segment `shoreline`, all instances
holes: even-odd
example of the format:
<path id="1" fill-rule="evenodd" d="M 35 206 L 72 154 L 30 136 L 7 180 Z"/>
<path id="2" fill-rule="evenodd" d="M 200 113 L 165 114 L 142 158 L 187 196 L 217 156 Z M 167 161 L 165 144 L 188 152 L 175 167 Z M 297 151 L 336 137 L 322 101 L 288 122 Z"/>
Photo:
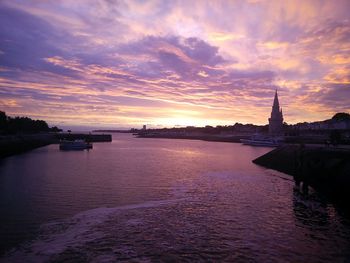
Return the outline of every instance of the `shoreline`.
<path id="1" fill-rule="evenodd" d="M 90 142 L 111 142 L 113 137 L 109 134 L 86 134 L 52 133 L 43 133 L 41 134 L 32 134 L 10 135 L 0 136 L 0 159 L 19 154 L 23 153 L 45 146 L 52 144 L 59 144 L 60 140 L 67 139 L 73 140 L 80 139 L 88 140 Z"/>
<path id="2" fill-rule="evenodd" d="M 250 137 L 250 135 L 232 135 L 228 136 L 212 135 L 199 134 L 195 135 L 189 135 L 175 134 L 177 135 L 171 134 L 133 134 L 136 135 L 136 138 L 145 138 L 176 139 L 197 140 L 207 141 L 222 142 L 240 143 L 240 139 L 246 139 Z"/>
<path id="3" fill-rule="evenodd" d="M 30 151 L 34 149 L 42 147 L 51 144 L 55 142 L 54 134 L 33 134 L 29 135 L 14 135 L 2 136 L 0 140 L 0 159 L 19 154 Z"/>
<path id="4" fill-rule="evenodd" d="M 224 134 L 209 134 L 199 133 L 195 134 L 187 133 L 188 134 L 182 133 L 156 133 L 141 132 L 132 134 L 137 138 L 154 138 L 177 139 L 201 140 L 206 141 L 226 142 L 237 143 L 241 143 L 240 139 L 249 139 L 254 134 L 248 133 L 250 134 L 235 134 L 237 135 L 232 134 L 228 135 L 228 134 L 222 135 Z M 324 136 L 312 136 L 307 135 L 303 136 L 284 136 L 284 145 L 297 145 L 301 144 L 320 145 L 325 145 L 328 138 Z M 350 141 L 344 141 L 339 144 L 342 145 L 350 145 Z"/>
<path id="5" fill-rule="evenodd" d="M 300 186 L 303 192 L 307 194 L 309 186 L 329 197 L 333 200 L 345 207 L 350 211 L 349 202 L 346 200 L 350 200 L 350 193 L 348 190 L 350 186 L 350 147 L 337 148 L 312 145 L 301 146 L 299 145 L 283 145 L 251 161 L 263 167 L 285 173 L 293 177 L 295 182 L 296 186 Z"/>
<path id="6" fill-rule="evenodd" d="M 297 186 L 301 186 L 301 188 L 306 194 L 309 186 L 328 197 L 345 208 L 350 211 L 349 203 L 346 201 L 350 199 L 350 194 L 348 190 L 350 187 L 350 146 L 346 144 L 335 146 L 327 146 L 318 138 L 312 138 L 309 140 L 301 137 L 297 138 L 293 137 L 287 139 L 285 144 L 278 147 L 273 148 L 267 153 L 253 160 L 254 164 L 281 172 L 293 177 Z M 251 136 L 245 135 L 228 136 L 202 135 L 160 134 L 133 134 L 140 138 L 150 138 L 183 139 L 223 142 L 240 143 L 240 139 L 246 138 Z"/>

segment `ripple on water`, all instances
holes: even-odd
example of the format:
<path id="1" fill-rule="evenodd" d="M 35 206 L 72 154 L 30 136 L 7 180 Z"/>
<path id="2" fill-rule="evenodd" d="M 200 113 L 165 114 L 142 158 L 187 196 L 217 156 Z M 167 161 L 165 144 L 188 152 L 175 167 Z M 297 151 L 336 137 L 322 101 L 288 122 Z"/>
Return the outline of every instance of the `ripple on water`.
<path id="1" fill-rule="evenodd" d="M 194 180 L 181 182 L 171 193 L 175 198 L 161 201 L 152 201 L 139 204 L 109 208 L 99 208 L 80 213 L 69 219 L 43 225 L 40 236 L 35 240 L 11 252 L 4 258 L 2 262 L 102 262 L 127 261 L 172 261 L 181 262 L 204 261 L 221 261 L 302 262 L 343 262 L 350 253 L 343 250 L 349 245 L 350 230 L 341 226 L 337 220 L 333 220 L 334 212 L 330 207 L 311 196 L 305 197 L 297 191 L 293 191 L 292 182 L 267 176 L 256 179 L 254 174 L 219 172 L 204 174 Z M 293 195 L 292 199 L 283 196 Z M 342 236 L 337 235 L 341 230 Z"/>

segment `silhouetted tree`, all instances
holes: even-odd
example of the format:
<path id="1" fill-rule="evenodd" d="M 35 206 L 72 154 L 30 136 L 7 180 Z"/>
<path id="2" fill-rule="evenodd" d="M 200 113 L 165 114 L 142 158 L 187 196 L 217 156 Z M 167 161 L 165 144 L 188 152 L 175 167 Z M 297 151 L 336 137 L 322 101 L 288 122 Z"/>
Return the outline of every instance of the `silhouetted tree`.
<path id="1" fill-rule="evenodd" d="M 58 128 L 58 127 L 55 126 L 51 128 L 50 131 L 55 132 L 60 132 L 63 130 Z"/>
<path id="2" fill-rule="evenodd" d="M 17 117 L 13 118 L 9 117 L 8 120 L 7 125 L 7 129 L 10 133 L 23 132 L 28 133 L 26 132 L 32 133 L 49 131 L 49 128 L 46 122 L 42 120 L 33 120 L 27 117 Z"/>
<path id="3" fill-rule="evenodd" d="M 6 116 L 5 112 L 0 111 L 0 131 L 3 133 L 15 134 L 16 133 L 30 133 L 47 132 L 51 130 L 53 131 L 57 132 L 62 131 L 56 127 L 54 127 L 50 129 L 48 125 L 45 121 L 41 120 L 32 120 L 31 118 L 25 117 L 16 117 L 14 118 Z"/>
<path id="4" fill-rule="evenodd" d="M 339 144 L 341 140 L 341 135 L 340 131 L 336 130 L 332 130 L 330 134 L 330 140 L 331 144 L 333 144 L 335 146 Z"/>
<path id="5" fill-rule="evenodd" d="M 4 130 L 6 129 L 7 121 L 7 117 L 5 113 L 5 112 L 0 111 L 0 130 Z"/>
<path id="6" fill-rule="evenodd" d="M 350 120 L 350 114 L 348 113 L 340 112 L 342 113 L 337 113 L 332 117 L 332 121 L 333 120 L 337 121 Z"/>

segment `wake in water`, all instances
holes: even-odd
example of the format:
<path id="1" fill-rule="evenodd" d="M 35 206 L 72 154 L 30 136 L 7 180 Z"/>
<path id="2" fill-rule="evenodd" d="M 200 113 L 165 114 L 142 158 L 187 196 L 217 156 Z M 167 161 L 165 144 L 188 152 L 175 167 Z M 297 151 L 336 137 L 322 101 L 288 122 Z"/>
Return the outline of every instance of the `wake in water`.
<path id="1" fill-rule="evenodd" d="M 329 209 L 316 201 L 306 199 L 293 191 L 293 182 L 274 176 L 260 176 L 247 173 L 218 172 L 203 174 L 194 180 L 182 182 L 171 191 L 172 198 L 168 200 L 146 202 L 141 204 L 107 208 L 99 208 L 80 213 L 69 219 L 43 225 L 38 238 L 7 254 L 0 262 L 102 262 L 131 261 L 142 262 L 167 261 L 182 262 L 205 261 L 244 261 L 278 262 L 282 260 L 300 262 L 341 262 L 350 255 L 343 249 L 348 247 L 350 234 L 348 228 L 344 227 L 336 221 L 334 211 L 329 214 Z M 311 207 L 314 212 L 309 214 Z"/>
<path id="2" fill-rule="evenodd" d="M 70 261 L 83 262 L 87 261 L 92 262 L 111 262 L 117 260 L 129 259 L 139 257 L 137 252 L 132 247 L 138 242 L 143 242 L 147 237 L 142 236 L 145 230 L 145 226 L 151 222 L 147 221 L 150 212 L 153 213 L 156 209 L 168 210 L 182 199 L 173 199 L 175 200 L 157 201 L 151 201 L 140 204 L 124 206 L 112 208 L 99 208 L 80 213 L 69 219 L 46 224 L 42 226 L 38 239 L 26 244 L 19 248 L 11 252 L 0 261 L 3 262 L 55 262 Z"/>

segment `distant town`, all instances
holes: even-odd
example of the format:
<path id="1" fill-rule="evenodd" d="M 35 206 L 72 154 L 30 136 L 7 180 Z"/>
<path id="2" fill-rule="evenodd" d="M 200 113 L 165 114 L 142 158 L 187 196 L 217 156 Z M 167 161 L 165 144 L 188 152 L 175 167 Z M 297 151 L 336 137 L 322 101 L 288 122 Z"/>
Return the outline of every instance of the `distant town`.
<path id="1" fill-rule="evenodd" d="M 95 130 L 95 132 L 115 132 L 128 133 L 130 132 L 140 137 L 166 138 L 201 139 L 215 141 L 240 142 L 240 139 L 249 137 L 254 134 L 265 134 L 271 136 L 275 136 L 284 137 L 286 143 L 315 143 L 322 144 L 326 142 L 337 144 L 350 144 L 350 114 L 345 112 L 337 113 L 329 119 L 321 121 L 290 124 L 283 122 L 283 114 L 279 104 L 278 95 L 276 90 L 270 118 L 268 118 L 269 124 L 263 125 L 246 124 L 236 123 L 232 125 L 223 126 L 219 125 L 215 127 L 212 126 L 198 127 L 193 126 L 155 129 L 147 129 L 146 124 L 140 129 L 135 128 L 128 130 Z"/>
<path id="2" fill-rule="evenodd" d="M 283 114 L 279 104 L 278 94 L 276 90 L 273 102 L 270 119 L 268 118 L 269 124 L 261 125 L 234 123 L 234 125 L 223 126 L 219 125 L 215 127 L 211 126 L 199 127 L 191 126 L 175 128 L 147 129 L 146 124 L 140 129 L 133 128 L 129 130 L 94 130 L 95 133 L 111 133 L 115 132 L 124 133 L 133 133 L 136 137 L 149 138 L 195 139 L 212 141 L 233 142 L 241 142 L 242 139 L 246 139 L 255 134 L 260 134 L 272 137 L 283 137 L 284 143 L 294 143 L 331 144 L 335 145 L 342 144 L 350 144 L 350 114 L 345 112 L 337 113 L 329 119 L 310 123 L 307 122 L 290 125 L 283 121 Z M 68 134 L 71 139 L 86 139 L 94 141 L 111 141 L 112 139 L 110 135 L 73 134 L 71 130 L 65 132 L 61 129 L 55 126 L 50 128 L 46 122 L 42 120 L 33 120 L 27 117 L 13 117 L 7 116 L 5 112 L 0 111 L 0 142 L 4 149 L 14 149 L 14 140 L 18 144 L 17 148 L 21 149 L 23 140 L 27 140 L 24 149 L 29 149 L 34 147 L 48 144 L 67 137 Z M 22 137 L 26 135 L 31 135 L 30 139 Z M 35 143 L 33 143 L 35 133 Z"/>

